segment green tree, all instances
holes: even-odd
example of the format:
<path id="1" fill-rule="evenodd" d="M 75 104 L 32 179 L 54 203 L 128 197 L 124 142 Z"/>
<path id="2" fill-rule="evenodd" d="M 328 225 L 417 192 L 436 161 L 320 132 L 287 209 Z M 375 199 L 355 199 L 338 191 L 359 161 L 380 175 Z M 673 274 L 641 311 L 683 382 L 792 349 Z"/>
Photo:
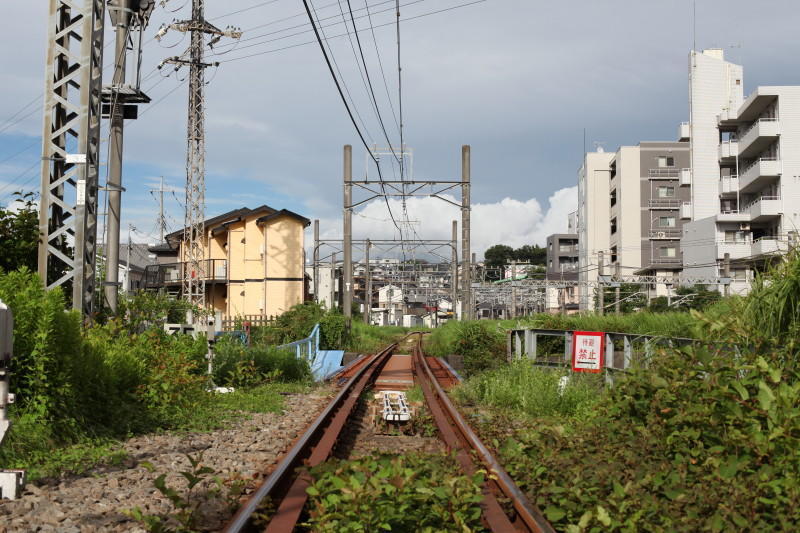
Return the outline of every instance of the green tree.
<path id="1" fill-rule="evenodd" d="M 26 267 L 32 271 L 37 271 L 37 251 L 39 238 L 38 217 L 38 211 L 34 193 L 17 193 L 13 193 L 18 201 L 19 208 L 14 210 L 7 208 L 0 208 L 0 269 L 8 272 L 16 270 L 22 267 Z"/>
<path id="2" fill-rule="evenodd" d="M 514 251 L 513 255 L 513 259 L 523 262 L 528 262 L 533 265 L 546 265 L 547 257 L 547 252 L 546 248 L 535 245 L 524 245 Z"/>

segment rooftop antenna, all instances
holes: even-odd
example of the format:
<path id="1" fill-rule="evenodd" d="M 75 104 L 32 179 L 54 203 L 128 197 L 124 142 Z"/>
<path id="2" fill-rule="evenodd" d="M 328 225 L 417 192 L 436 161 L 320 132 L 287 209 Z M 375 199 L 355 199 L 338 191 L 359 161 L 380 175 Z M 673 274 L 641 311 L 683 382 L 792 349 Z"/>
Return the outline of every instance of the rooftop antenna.
<path id="1" fill-rule="evenodd" d="M 607 143 L 604 141 L 595 141 L 594 143 L 595 151 L 600 153 L 604 153 L 604 147 L 603 145 Z"/>
<path id="2" fill-rule="evenodd" d="M 693 51 L 696 51 L 696 0 L 693 0 L 693 48 L 692 46 Z"/>

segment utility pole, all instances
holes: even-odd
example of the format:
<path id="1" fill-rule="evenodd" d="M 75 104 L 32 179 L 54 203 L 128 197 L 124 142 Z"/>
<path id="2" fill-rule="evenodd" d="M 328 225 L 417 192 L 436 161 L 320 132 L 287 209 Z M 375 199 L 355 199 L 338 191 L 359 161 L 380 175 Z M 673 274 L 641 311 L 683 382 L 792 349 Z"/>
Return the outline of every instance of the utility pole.
<path id="1" fill-rule="evenodd" d="M 371 244 L 369 239 L 366 239 L 365 248 L 365 292 L 364 315 L 364 320 L 365 324 L 370 324 L 372 303 L 372 281 L 370 267 L 370 250 Z"/>
<path id="2" fill-rule="evenodd" d="M 204 19 L 204 0 L 192 0 L 191 19 L 173 23 L 158 33 L 159 40 L 168 29 L 191 33 L 191 43 L 188 52 L 189 59 L 185 59 L 185 55 L 166 58 L 159 66 L 159 70 L 166 64 L 174 64 L 176 71 L 185 66 L 189 65 L 189 90 L 188 109 L 185 211 L 182 261 L 186 263 L 183 273 L 182 295 L 190 303 L 201 310 L 205 308 L 205 229 L 204 225 L 205 209 L 205 152 L 204 121 L 205 113 L 204 90 L 205 86 L 204 73 L 206 68 L 219 65 L 219 62 L 212 63 L 204 62 L 205 35 L 213 35 L 208 46 L 212 46 L 224 36 L 236 39 L 242 36 L 240 31 L 231 27 L 221 30 Z"/>
<path id="3" fill-rule="evenodd" d="M 313 228 L 314 246 L 312 254 L 312 259 L 313 263 L 312 268 L 313 281 L 314 299 L 318 304 L 321 300 L 319 290 L 319 220 L 315 219 L 313 222 Z"/>
<path id="4" fill-rule="evenodd" d="M 456 320 L 456 309 L 458 298 L 459 287 L 458 278 L 458 251 L 457 247 L 458 239 L 458 224 L 456 220 L 452 220 L 452 234 L 451 267 L 452 271 L 451 278 L 452 304 L 451 308 L 452 314 L 452 319 Z"/>
<path id="5" fill-rule="evenodd" d="M 336 255 L 334 252 L 331 257 L 331 277 L 330 300 L 331 304 L 330 309 L 332 310 L 337 307 L 336 302 L 336 280 L 337 282 L 336 273 Z"/>
<path id="6" fill-rule="evenodd" d="M 344 145 L 344 166 L 343 170 L 344 186 L 343 209 L 344 259 L 344 266 L 343 281 L 344 285 L 343 302 L 343 313 L 345 317 L 347 326 L 349 328 L 352 316 L 352 290 L 353 280 L 352 257 L 352 149 L 352 145 Z"/>
<path id="7" fill-rule="evenodd" d="M 158 220 L 159 230 L 159 244 L 164 243 L 164 235 L 165 235 L 167 226 L 166 219 L 164 212 L 164 180 L 162 176 L 160 179 L 160 185 L 158 189 L 150 189 L 150 192 L 159 192 L 159 216 Z"/>
<path id="8" fill-rule="evenodd" d="M 615 265 L 615 278 L 616 276 L 615 284 L 615 312 L 617 315 L 621 314 L 620 297 L 620 291 L 621 269 L 618 261 Z"/>
<path id="9" fill-rule="evenodd" d="M 471 170 L 471 157 L 469 145 L 462 145 L 462 204 L 461 208 L 462 218 L 462 254 L 463 304 L 462 316 L 468 320 L 474 316 L 471 292 L 471 261 L 470 238 L 470 192 Z"/>
<path id="10" fill-rule="evenodd" d="M 126 285 L 125 289 L 126 295 L 130 293 L 131 285 L 131 281 L 130 277 L 131 273 L 130 262 L 131 255 L 132 235 L 132 231 L 135 229 L 133 224 L 128 223 L 128 242 L 126 254 Z"/>
<path id="11" fill-rule="evenodd" d="M 516 276 L 516 261 L 512 259 L 511 268 L 511 301 L 510 318 L 516 318 L 516 312 L 517 294 L 515 282 Z"/>
<path id="12" fill-rule="evenodd" d="M 604 314 L 605 301 L 604 292 L 604 283 L 603 279 L 604 275 L 604 252 L 599 250 L 598 255 L 598 282 L 599 314 L 602 315 Z"/>
<path id="13" fill-rule="evenodd" d="M 108 111 L 107 115 L 110 119 L 108 174 L 106 186 L 108 196 L 107 237 L 105 245 L 106 265 L 106 277 L 104 285 L 105 299 L 112 313 L 117 313 L 119 286 L 118 274 L 119 268 L 120 229 L 122 181 L 123 146 L 124 122 L 126 118 L 135 119 L 137 115 L 137 104 L 150 102 L 149 98 L 138 87 L 138 68 L 140 56 L 136 57 L 136 86 L 126 85 L 126 64 L 129 40 L 133 41 L 132 30 L 138 27 L 141 44 L 141 33 L 146 26 L 154 6 L 154 0 L 109 0 L 108 9 L 115 32 L 114 71 L 111 86 L 103 88 L 103 102 Z"/>
<path id="14" fill-rule="evenodd" d="M 730 254 L 726 252 L 723 259 L 723 277 L 727 279 L 727 283 L 724 284 L 724 296 L 728 297 L 730 293 Z"/>

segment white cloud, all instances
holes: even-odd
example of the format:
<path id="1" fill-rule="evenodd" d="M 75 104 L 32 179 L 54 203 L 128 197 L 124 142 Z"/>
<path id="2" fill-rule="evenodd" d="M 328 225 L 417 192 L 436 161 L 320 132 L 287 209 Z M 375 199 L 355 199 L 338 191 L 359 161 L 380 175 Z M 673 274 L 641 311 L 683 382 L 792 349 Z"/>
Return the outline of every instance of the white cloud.
<path id="1" fill-rule="evenodd" d="M 545 210 L 535 198 L 523 201 L 511 198 L 505 198 L 498 202 L 473 204 L 471 213 L 472 239 L 471 248 L 480 258 L 487 248 L 496 244 L 505 244 L 516 248 L 526 244 L 545 245 L 547 235 L 567 231 L 567 214 L 577 209 L 577 186 L 557 190 L 549 199 Z M 412 198 L 407 201 L 408 218 L 413 222 L 413 229 L 421 239 L 450 240 L 452 233 L 451 220 L 458 220 L 460 239 L 461 221 L 460 208 L 436 198 Z M 353 239 L 383 239 L 396 238 L 399 232 L 387 214 L 386 204 L 381 201 L 373 201 L 353 214 Z M 321 239 L 342 239 L 342 220 L 330 218 L 320 220 Z M 402 219 L 402 206 L 400 200 L 389 200 L 395 219 Z M 405 238 L 415 238 L 413 231 L 404 229 Z M 314 245 L 309 241 L 309 250 Z"/>

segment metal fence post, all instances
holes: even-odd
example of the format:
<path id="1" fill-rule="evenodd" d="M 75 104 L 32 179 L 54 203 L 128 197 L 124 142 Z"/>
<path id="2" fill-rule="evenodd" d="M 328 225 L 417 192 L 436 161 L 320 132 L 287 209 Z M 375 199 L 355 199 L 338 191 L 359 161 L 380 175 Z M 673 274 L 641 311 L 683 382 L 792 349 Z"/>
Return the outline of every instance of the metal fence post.
<path id="1" fill-rule="evenodd" d="M 629 336 L 623 336 L 623 348 L 624 352 L 623 367 L 624 369 L 628 369 L 632 363 L 633 347 Z"/>

